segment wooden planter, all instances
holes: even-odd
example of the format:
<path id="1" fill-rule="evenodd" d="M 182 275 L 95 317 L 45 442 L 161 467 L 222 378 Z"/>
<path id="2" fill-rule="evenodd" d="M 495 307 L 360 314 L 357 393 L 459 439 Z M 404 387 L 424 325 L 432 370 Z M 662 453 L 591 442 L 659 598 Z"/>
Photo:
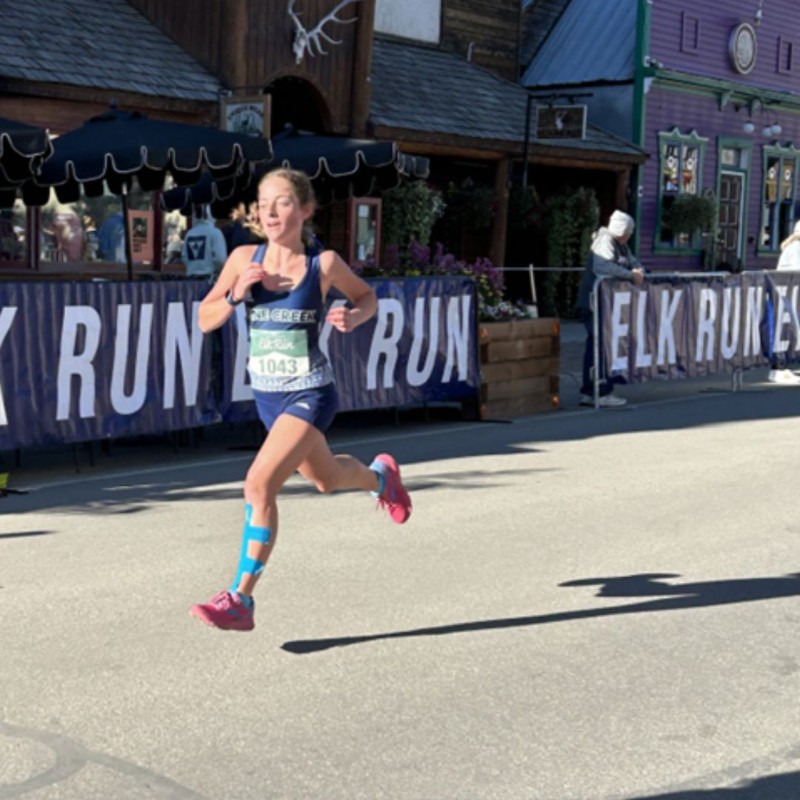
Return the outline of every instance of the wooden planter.
<path id="1" fill-rule="evenodd" d="M 560 338 L 560 326 L 557 318 L 537 319 L 479 323 L 479 337 L 481 372 L 480 413 L 481 419 L 510 418 L 559 408 Z"/>

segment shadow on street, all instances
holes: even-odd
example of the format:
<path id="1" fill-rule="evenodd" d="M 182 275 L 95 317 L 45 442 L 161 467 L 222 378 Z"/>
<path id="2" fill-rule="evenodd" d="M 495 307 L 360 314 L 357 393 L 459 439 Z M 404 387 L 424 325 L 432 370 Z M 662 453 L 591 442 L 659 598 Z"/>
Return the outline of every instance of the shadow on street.
<path id="1" fill-rule="evenodd" d="M 795 771 L 756 779 L 744 785 L 730 788 L 723 788 L 703 790 L 690 790 L 671 792 L 667 794 L 649 795 L 633 797 L 628 800 L 792 800 L 800 797 L 800 772 Z"/>
<path id="2" fill-rule="evenodd" d="M 45 530 L 34 530 L 30 531 L 19 531 L 3 533 L 0 533 L 0 540 L 16 538 L 25 538 L 29 537 L 49 535 L 53 533 L 53 531 Z"/>
<path id="3" fill-rule="evenodd" d="M 386 425 L 386 414 L 365 416 L 363 425 L 358 425 L 358 415 L 349 415 L 331 433 L 331 445 L 336 453 L 348 452 L 367 462 L 380 450 L 389 449 L 402 465 L 479 456 L 547 452 L 547 442 L 577 441 L 636 433 L 687 429 L 723 424 L 796 417 L 800 408 L 800 391 L 756 390 L 715 396 L 693 397 L 666 403 L 634 405 L 618 409 L 543 414 L 503 424 L 495 422 L 462 422 L 444 413 L 430 423 Z M 35 486 L 35 472 L 28 472 L 29 494 L 5 497 L 0 500 L 0 513 L 60 508 L 79 513 L 110 511 L 134 514 L 148 508 L 150 503 L 184 501 L 204 502 L 241 496 L 241 485 L 256 446 L 241 447 L 241 438 L 221 430 L 207 436 L 214 441 L 170 457 L 162 445 L 153 444 L 142 449 L 135 464 L 109 457 L 91 471 L 93 480 L 71 489 L 69 502 L 58 487 Z M 181 480 L 160 481 L 156 473 L 146 479 L 131 475 L 115 478 L 113 470 L 127 467 L 132 473 L 177 467 L 182 470 Z M 287 485 L 282 494 L 317 494 L 311 487 Z M 435 486 L 447 477 L 428 476 L 425 485 L 409 487 L 412 491 Z M 202 489 L 227 482 L 238 484 L 236 489 Z M 464 471 L 457 480 L 469 482 L 471 473 Z M 77 474 L 72 474 L 73 482 L 82 484 Z M 502 470 L 491 474 L 502 478 Z M 208 459 L 215 460 L 210 470 Z"/>
<path id="4" fill-rule="evenodd" d="M 664 583 L 663 578 L 680 576 L 659 573 L 615 577 L 582 579 L 559 584 L 564 587 L 600 585 L 597 597 L 660 597 L 655 600 L 611 607 L 600 607 L 539 615 L 471 621 L 446 625 L 373 634 L 320 639 L 288 641 L 281 646 L 288 652 L 299 655 L 319 652 L 334 648 L 385 640 L 436 636 L 521 627 L 529 627 L 555 623 L 639 613 L 683 610 L 748 602 L 800 595 L 800 573 L 772 578 L 739 579 L 679 584 Z"/>

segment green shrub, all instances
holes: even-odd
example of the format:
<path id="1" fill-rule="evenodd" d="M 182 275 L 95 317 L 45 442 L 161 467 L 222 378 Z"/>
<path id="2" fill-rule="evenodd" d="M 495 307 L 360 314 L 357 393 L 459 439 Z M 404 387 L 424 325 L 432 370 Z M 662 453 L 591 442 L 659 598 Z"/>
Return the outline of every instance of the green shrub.
<path id="1" fill-rule="evenodd" d="M 544 202 L 544 213 L 548 267 L 583 267 L 591 245 L 592 235 L 599 227 L 599 206 L 594 190 L 581 187 L 576 190 L 569 190 L 549 196 Z M 553 271 L 543 273 L 540 282 L 539 311 L 543 316 L 574 317 L 576 300 L 582 277 L 581 272 Z"/>

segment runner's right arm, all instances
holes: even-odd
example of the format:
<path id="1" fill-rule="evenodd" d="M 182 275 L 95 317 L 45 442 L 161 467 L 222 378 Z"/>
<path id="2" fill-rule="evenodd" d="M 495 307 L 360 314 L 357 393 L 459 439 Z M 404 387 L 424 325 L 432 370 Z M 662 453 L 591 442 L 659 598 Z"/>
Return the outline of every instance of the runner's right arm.
<path id="1" fill-rule="evenodd" d="M 264 274 L 262 265 L 251 262 L 256 246 L 244 246 L 235 249 L 228 258 L 216 282 L 200 304 L 198 318 L 199 327 L 205 334 L 222 326 L 234 312 L 236 306 L 243 302 L 250 287 L 261 280 Z"/>

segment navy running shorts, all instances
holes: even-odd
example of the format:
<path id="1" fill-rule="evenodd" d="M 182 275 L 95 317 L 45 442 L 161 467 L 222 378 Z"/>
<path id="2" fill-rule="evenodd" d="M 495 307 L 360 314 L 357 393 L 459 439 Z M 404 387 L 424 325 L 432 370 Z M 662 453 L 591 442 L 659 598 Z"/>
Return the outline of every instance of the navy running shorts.
<path id="1" fill-rule="evenodd" d="M 289 414 L 304 420 L 325 433 L 332 423 L 338 410 L 338 398 L 334 383 L 322 386 L 290 392 L 269 392 L 253 391 L 259 417 L 268 430 L 272 427 L 280 414 Z"/>

